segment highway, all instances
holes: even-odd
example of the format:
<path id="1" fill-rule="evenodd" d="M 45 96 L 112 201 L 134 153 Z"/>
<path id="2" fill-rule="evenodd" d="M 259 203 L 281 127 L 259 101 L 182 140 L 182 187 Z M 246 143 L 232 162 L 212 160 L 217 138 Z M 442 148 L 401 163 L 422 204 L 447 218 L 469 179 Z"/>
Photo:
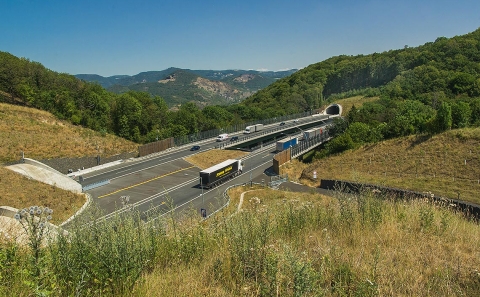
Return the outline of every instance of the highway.
<path id="1" fill-rule="evenodd" d="M 253 178 L 258 176 L 272 166 L 272 159 L 275 153 L 275 143 L 264 146 L 251 152 L 243 158 L 244 166 L 242 174 L 215 188 L 207 190 L 199 188 L 199 173 L 200 169 L 185 161 L 184 158 L 193 154 L 212 149 L 219 143 L 212 139 L 171 150 L 132 160 L 110 167 L 89 173 L 83 175 L 83 185 L 109 180 L 109 184 L 86 191 L 91 195 L 94 202 L 106 213 L 105 218 L 127 210 L 133 207 L 146 216 L 150 215 L 156 216 L 173 210 L 177 213 L 188 210 L 200 213 L 201 208 L 205 208 L 209 214 L 224 204 L 222 197 L 224 189 L 233 184 L 240 184 L 248 182 Z M 318 116 L 300 119 L 296 122 L 288 122 L 282 127 L 288 129 L 317 121 L 325 124 L 327 116 L 323 117 Z M 264 130 L 278 130 L 279 123 L 265 126 Z M 200 145 L 202 150 L 193 152 L 189 150 L 192 145 Z M 122 198 L 130 197 L 126 208 L 122 204 Z M 298 135 L 291 135 L 292 137 L 299 136 L 302 128 L 298 128 Z"/>

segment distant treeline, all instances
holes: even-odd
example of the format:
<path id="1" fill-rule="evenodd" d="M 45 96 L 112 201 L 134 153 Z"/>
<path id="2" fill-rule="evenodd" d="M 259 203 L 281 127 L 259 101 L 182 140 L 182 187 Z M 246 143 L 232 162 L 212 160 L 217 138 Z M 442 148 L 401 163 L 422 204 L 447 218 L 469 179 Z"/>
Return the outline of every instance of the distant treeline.
<path id="1" fill-rule="evenodd" d="M 416 133 L 436 132 L 444 129 L 480 125 L 480 28 L 472 33 L 451 38 L 442 37 L 418 47 L 412 48 L 406 46 L 402 49 L 368 55 L 348 56 L 337 56 L 309 66 L 273 83 L 240 103 L 227 106 L 210 106 L 200 109 L 193 101 L 183 105 L 176 111 L 169 110 L 163 98 L 142 92 L 129 92 L 122 94 L 112 94 L 96 84 L 84 82 L 70 75 L 56 73 L 45 68 L 40 64 L 0 51 L 0 97 L 2 101 L 17 104 L 22 104 L 49 111 L 61 118 L 92 129 L 113 134 L 141 143 L 174 136 L 180 136 L 250 121 L 317 109 L 334 100 L 354 95 L 379 96 L 379 101 L 366 104 L 360 110 L 354 109 L 349 115 L 343 130 L 355 122 L 363 123 L 378 134 L 365 139 L 381 139 Z"/>

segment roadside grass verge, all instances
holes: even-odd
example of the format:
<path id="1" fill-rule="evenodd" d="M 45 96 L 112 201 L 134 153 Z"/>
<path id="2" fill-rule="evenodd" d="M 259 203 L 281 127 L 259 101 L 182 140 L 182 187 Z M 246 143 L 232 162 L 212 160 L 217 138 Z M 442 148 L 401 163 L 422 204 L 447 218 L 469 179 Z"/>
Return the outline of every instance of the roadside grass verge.
<path id="1" fill-rule="evenodd" d="M 248 154 L 247 152 L 232 150 L 213 149 L 203 152 L 201 152 L 185 158 L 186 161 L 202 169 L 202 170 L 210 167 L 217 164 L 229 159 L 239 159 L 244 156 Z"/>

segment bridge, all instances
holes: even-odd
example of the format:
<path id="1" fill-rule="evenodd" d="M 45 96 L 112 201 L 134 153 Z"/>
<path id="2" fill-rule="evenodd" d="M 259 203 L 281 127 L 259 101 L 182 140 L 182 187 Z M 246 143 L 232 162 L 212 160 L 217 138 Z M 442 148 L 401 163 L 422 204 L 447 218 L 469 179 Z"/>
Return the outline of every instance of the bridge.
<path id="1" fill-rule="evenodd" d="M 332 124 L 333 118 L 341 116 L 342 110 L 342 106 L 337 104 L 332 104 L 325 109 L 323 113 L 313 115 L 300 119 L 267 126 L 260 132 L 244 135 L 237 135 L 238 139 L 234 141 L 227 141 L 215 145 L 216 148 L 234 150 L 252 151 L 280 140 L 288 137 L 300 139 L 297 144 L 274 156 L 273 161 L 274 172 L 279 173 L 279 166 L 292 159 L 300 156 L 323 144 L 332 138 L 328 133 L 328 126 Z M 305 131 L 314 128 L 321 129 L 321 133 L 312 137 L 305 137 Z"/>
<path id="2" fill-rule="evenodd" d="M 292 120 L 281 124 L 267 125 L 263 130 L 256 133 L 248 134 L 238 134 L 238 139 L 234 141 L 228 141 L 219 143 L 214 147 L 219 149 L 240 150 L 251 151 L 285 138 L 288 137 L 296 137 L 303 138 L 304 131 L 313 128 L 326 128 L 322 130 L 326 131 L 327 126 L 331 124 L 333 118 L 341 116 L 342 108 L 339 104 L 332 104 L 325 109 L 323 113 L 314 115 L 296 120 Z M 307 141 L 303 141 L 299 142 L 299 148 L 294 150 L 295 158 L 311 149 L 320 145 L 331 138 L 326 135 L 322 135 L 322 137 L 316 137 Z"/>

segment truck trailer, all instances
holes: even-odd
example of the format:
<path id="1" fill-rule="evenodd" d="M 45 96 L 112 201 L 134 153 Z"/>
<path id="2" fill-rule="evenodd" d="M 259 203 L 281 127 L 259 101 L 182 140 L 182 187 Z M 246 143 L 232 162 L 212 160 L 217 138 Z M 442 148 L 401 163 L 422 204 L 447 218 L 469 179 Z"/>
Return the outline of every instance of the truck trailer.
<path id="1" fill-rule="evenodd" d="M 294 138 L 290 139 L 283 139 L 276 142 L 276 151 L 279 152 L 287 149 L 298 144 L 298 138 Z"/>
<path id="2" fill-rule="evenodd" d="M 304 132 L 304 139 L 311 139 L 316 137 L 320 137 L 323 133 L 323 129 L 322 127 L 318 127 L 316 128 L 315 128 L 308 130 Z"/>
<path id="3" fill-rule="evenodd" d="M 217 185 L 222 183 L 228 179 L 232 177 L 236 176 L 242 173 L 243 165 L 243 161 L 234 159 L 230 159 L 215 165 L 200 172 L 200 187 L 205 188 L 211 188 Z"/>
<path id="4" fill-rule="evenodd" d="M 247 126 L 244 131 L 243 133 L 245 134 L 249 134 L 255 132 L 257 132 L 263 130 L 263 124 L 254 124 L 256 125 Z"/>

